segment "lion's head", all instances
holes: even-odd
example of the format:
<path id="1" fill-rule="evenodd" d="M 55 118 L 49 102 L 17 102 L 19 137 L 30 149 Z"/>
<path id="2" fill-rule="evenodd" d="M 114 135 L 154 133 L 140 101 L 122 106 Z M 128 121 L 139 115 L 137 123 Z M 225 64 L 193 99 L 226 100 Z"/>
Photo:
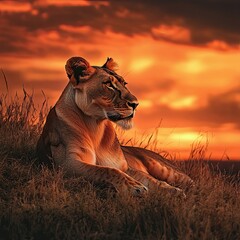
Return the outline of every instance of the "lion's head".
<path id="1" fill-rule="evenodd" d="M 124 129 L 130 129 L 132 126 L 132 119 L 134 115 L 136 107 L 138 106 L 137 98 L 127 89 L 125 80 L 114 71 L 116 64 L 111 58 L 108 58 L 105 64 L 101 67 L 92 66 L 84 59 L 80 57 L 72 57 L 67 62 L 65 67 L 68 76 L 75 92 L 75 101 L 79 109 L 85 114 L 99 120 L 106 119 L 116 123 Z"/>

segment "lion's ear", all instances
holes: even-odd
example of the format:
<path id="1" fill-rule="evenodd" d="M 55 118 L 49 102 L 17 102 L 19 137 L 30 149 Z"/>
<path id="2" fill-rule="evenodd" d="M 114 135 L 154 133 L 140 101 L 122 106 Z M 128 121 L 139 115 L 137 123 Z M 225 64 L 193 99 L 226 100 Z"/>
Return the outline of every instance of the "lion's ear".
<path id="1" fill-rule="evenodd" d="M 67 75 L 70 80 L 71 83 L 75 86 L 81 82 L 84 81 L 88 80 L 94 73 L 95 72 L 95 68 L 91 67 L 90 65 L 84 58 L 80 57 L 73 57 L 69 59 L 68 59 L 66 63 L 65 68 Z"/>
<path id="2" fill-rule="evenodd" d="M 114 71 L 118 70 L 118 64 L 111 58 L 107 58 L 107 60 L 103 66 L 102 67 L 102 68 L 106 68 L 110 70 Z"/>

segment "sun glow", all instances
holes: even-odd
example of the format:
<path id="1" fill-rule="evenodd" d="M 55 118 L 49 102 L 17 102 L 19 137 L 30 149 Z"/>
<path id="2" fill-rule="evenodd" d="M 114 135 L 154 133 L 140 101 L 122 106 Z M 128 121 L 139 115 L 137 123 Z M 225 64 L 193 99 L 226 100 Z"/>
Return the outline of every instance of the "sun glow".
<path id="1" fill-rule="evenodd" d="M 177 65 L 177 69 L 180 71 L 185 72 L 191 74 L 198 74 L 204 71 L 205 69 L 205 68 L 204 64 L 200 61 L 195 59 L 191 59 L 186 62 L 181 63 Z"/>
<path id="2" fill-rule="evenodd" d="M 145 71 L 150 67 L 152 66 L 154 61 L 152 60 L 154 59 L 148 58 L 137 58 L 131 63 L 129 68 L 135 73 L 135 72 L 137 73 Z"/>
<path id="3" fill-rule="evenodd" d="M 191 143 L 197 139 L 198 137 L 199 139 L 199 133 L 197 132 L 184 132 L 180 133 L 172 133 L 170 137 L 172 140 L 182 142 L 187 142 Z"/>
<path id="4" fill-rule="evenodd" d="M 148 100 L 139 100 L 139 104 L 141 108 L 148 108 L 152 106 L 153 105 L 152 101 Z"/>
<path id="5" fill-rule="evenodd" d="M 189 96 L 187 97 L 181 98 L 169 103 L 169 106 L 172 108 L 177 109 L 186 108 L 190 108 L 194 107 L 196 100 L 196 96 Z"/>

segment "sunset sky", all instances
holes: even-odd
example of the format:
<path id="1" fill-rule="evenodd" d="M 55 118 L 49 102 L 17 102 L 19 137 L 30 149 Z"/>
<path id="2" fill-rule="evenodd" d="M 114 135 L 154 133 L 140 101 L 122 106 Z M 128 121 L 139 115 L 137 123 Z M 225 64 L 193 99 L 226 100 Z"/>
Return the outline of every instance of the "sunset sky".
<path id="1" fill-rule="evenodd" d="M 0 67 L 5 72 L 11 93 L 20 92 L 23 85 L 30 93 L 34 90 L 36 102 L 42 103 L 43 99 L 41 89 L 47 95 L 50 105 L 54 105 L 67 82 L 64 66 L 67 59 L 73 56 L 81 56 L 88 60 L 92 65 L 103 65 L 107 57 L 112 57 L 119 65 L 118 74 L 122 75 L 128 83 L 128 87 L 138 98 L 140 103 L 135 119 L 135 128 L 126 134 L 140 139 L 142 134 L 152 133 L 156 127 L 160 126 L 158 133 L 158 144 L 160 149 L 181 158 L 188 158 L 192 143 L 200 141 L 204 144 L 209 141 L 209 147 L 206 157 L 213 159 L 240 159 L 240 19 L 239 14 L 240 2 L 233 0 L 206 0 L 196 1 L 176 0 L 166 1 L 161 0 L 101 1 L 33 0 L 25 1 L 18 1 L 0 1 Z M 0 92 L 6 92 L 4 80 L 1 75 L 0 80 Z"/>

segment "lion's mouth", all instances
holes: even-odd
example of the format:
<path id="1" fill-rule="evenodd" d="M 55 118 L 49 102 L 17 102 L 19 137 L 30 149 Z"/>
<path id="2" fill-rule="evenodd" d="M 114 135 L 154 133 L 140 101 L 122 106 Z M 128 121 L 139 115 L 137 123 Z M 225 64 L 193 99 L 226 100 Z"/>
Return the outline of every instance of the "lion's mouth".
<path id="1" fill-rule="evenodd" d="M 113 114 L 107 114 L 107 116 L 110 121 L 117 122 L 117 121 L 130 119 L 134 117 L 134 111 L 132 114 L 126 117 L 122 117 L 121 115 L 117 113 Z"/>

